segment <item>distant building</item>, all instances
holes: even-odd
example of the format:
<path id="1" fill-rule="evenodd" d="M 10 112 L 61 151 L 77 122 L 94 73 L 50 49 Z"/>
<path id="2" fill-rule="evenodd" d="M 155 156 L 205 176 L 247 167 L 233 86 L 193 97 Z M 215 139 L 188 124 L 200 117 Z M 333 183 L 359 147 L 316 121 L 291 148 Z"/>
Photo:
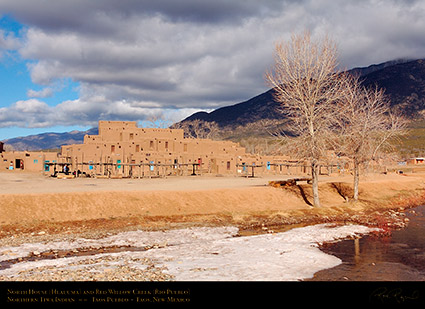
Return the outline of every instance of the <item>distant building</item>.
<path id="1" fill-rule="evenodd" d="M 408 164 L 412 164 L 414 165 L 421 164 L 425 164 L 425 158 L 423 157 L 418 157 L 416 158 L 412 158 L 408 160 L 407 161 Z"/>
<path id="2" fill-rule="evenodd" d="M 5 151 L 0 154 L 0 169 L 2 170 L 6 169 L 12 171 L 20 170 L 24 170 L 33 172 L 50 171 L 50 166 L 45 164 L 52 162 L 54 163 L 59 162 L 60 155 L 55 152 L 29 152 L 25 151 L 23 152 L 17 151 L 5 152 Z"/>

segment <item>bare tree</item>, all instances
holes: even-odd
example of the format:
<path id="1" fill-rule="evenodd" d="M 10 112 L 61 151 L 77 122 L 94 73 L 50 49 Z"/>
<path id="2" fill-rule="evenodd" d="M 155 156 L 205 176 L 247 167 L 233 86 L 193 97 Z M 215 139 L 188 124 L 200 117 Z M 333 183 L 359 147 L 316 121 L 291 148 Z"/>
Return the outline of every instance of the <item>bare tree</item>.
<path id="1" fill-rule="evenodd" d="M 4 144 L 4 151 L 6 152 L 10 152 L 15 151 L 14 147 L 12 145 L 8 144 Z"/>
<path id="2" fill-rule="evenodd" d="M 390 102 L 385 96 L 383 90 L 376 87 L 368 89 L 361 85 L 358 77 L 347 75 L 345 95 L 343 99 L 346 110 L 343 117 L 338 146 L 342 153 L 353 160 L 354 188 L 353 200 L 358 200 L 359 192 L 359 187 L 360 165 L 375 159 L 379 151 L 387 148 L 392 148 L 394 144 L 394 140 L 404 134 L 407 122 L 402 116 L 390 110 Z"/>
<path id="3" fill-rule="evenodd" d="M 171 123 L 171 121 L 160 116 L 154 115 L 153 115 L 146 119 L 146 126 L 149 128 L 164 128 L 164 129 L 169 127 Z"/>
<path id="4" fill-rule="evenodd" d="M 296 143 L 292 153 L 300 158 L 310 160 L 312 173 L 313 202 L 315 207 L 320 207 L 318 184 L 320 161 L 326 155 L 327 145 L 332 130 L 340 118 L 338 114 L 342 112 L 338 108 L 338 102 L 342 95 L 344 74 L 339 74 L 337 67 L 337 51 L 336 44 L 326 36 L 318 41 L 312 41 L 310 34 L 306 32 L 302 35 L 293 35 L 291 41 L 278 43 L 275 48 L 275 61 L 272 71 L 266 73 L 266 80 L 275 90 L 275 97 L 283 106 L 283 111 L 291 124 L 291 130 L 296 138 L 290 139 Z"/>
<path id="5" fill-rule="evenodd" d="M 197 119 L 194 120 L 181 122 L 172 125 L 170 128 L 179 129 L 183 129 L 184 131 L 185 137 L 191 138 L 212 139 L 217 139 L 220 134 L 220 129 L 216 122 L 209 122 Z"/>

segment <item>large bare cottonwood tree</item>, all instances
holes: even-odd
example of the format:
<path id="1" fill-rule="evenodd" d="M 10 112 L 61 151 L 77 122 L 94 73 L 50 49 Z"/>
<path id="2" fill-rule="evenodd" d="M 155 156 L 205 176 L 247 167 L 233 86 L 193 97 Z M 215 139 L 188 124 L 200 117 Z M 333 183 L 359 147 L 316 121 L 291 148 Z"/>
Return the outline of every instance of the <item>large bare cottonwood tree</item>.
<path id="1" fill-rule="evenodd" d="M 406 121 L 402 116 L 391 110 L 389 99 L 384 95 L 384 91 L 376 87 L 372 88 L 367 88 L 362 86 L 358 76 L 347 75 L 343 100 L 345 111 L 341 115 L 343 118 L 341 122 L 341 130 L 338 135 L 339 137 L 338 150 L 346 156 L 353 160 L 354 192 L 353 199 L 358 201 L 359 193 L 360 166 L 376 158 L 378 151 L 388 148 L 393 148 L 395 139 L 406 133 Z"/>
<path id="2" fill-rule="evenodd" d="M 338 127 L 339 115 L 341 111 L 339 107 L 340 99 L 343 94 L 345 74 L 339 74 L 337 59 L 337 48 L 335 43 L 327 37 L 314 41 L 308 31 L 300 35 L 292 35 L 291 41 L 278 43 L 275 47 L 274 64 L 271 70 L 266 73 L 266 81 L 275 89 L 275 99 L 282 104 L 284 113 L 290 122 L 291 131 L 296 138 L 290 138 L 291 142 L 295 142 L 292 154 L 307 160 L 311 163 L 312 177 L 313 201 L 315 207 L 320 207 L 320 203 L 318 185 L 320 165 L 320 160 L 326 155 L 329 139 L 334 128 Z"/>

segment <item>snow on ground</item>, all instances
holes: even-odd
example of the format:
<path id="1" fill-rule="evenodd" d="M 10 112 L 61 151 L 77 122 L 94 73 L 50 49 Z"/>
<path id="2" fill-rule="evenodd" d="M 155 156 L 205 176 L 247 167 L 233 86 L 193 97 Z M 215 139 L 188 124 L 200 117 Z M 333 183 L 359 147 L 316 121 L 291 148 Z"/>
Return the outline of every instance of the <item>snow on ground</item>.
<path id="1" fill-rule="evenodd" d="M 213 228 L 205 227 L 151 232 L 141 231 L 125 232 L 99 239 L 86 239 L 80 238 L 73 241 L 62 241 L 43 243 L 29 243 L 14 247 L 0 247 L 0 261 L 4 261 L 28 256 L 32 253 L 53 250 L 72 250 L 80 248 L 96 248 L 112 246 L 153 247 L 149 250 L 99 254 L 88 256 L 70 257 L 47 260 L 25 261 L 14 264 L 0 271 L 0 275 L 4 278 L 16 276 L 23 271 L 48 271 L 49 268 L 69 270 L 85 267 L 92 269 L 93 264 L 97 264 L 97 271 L 103 271 L 121 265 L 139 270 L 148 267 L 138 261 L 149 259 L 153 261 L 155 267 L 164 268 L 166 273 L 173 275 L 177 281 L 217 281 L 221 280 L 230 281 L 240 280 L 247 281 L 283 281 L 300 280 L 312 277 L 318 271 L 339 265 L 341 261 L 336 257 L 323 253 L 318 247 L 319 243 L 333 241 L 350 236 L 369 233 L 374 229 L 358 225 L 334 226 L 322 224 L 294 229 L 281 233 L 236 237 L 238 230 L 234 227 L 223 227 Z"/>

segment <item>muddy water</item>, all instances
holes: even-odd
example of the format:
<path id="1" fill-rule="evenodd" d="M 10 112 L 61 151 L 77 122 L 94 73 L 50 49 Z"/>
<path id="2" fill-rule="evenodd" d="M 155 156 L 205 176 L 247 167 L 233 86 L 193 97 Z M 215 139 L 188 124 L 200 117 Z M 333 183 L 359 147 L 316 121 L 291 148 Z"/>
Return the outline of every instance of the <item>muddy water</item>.
<path id="1" fill-rule="evenodd" d="M 406 211 L 406 217 L 410 219 L 409 224 L 405 229 L 393 231 L 389 237 L 379 237 L 371 235 L 366 236 L 360 239 L 351 240 L 347 240 L 327 245 L 321 249 L 326 253 L 334 255 L 341 259 L 344 262 L 339 266 L 321 271 L 315 274 L 311 281 L 425 281 L 425 205 Z"/>

